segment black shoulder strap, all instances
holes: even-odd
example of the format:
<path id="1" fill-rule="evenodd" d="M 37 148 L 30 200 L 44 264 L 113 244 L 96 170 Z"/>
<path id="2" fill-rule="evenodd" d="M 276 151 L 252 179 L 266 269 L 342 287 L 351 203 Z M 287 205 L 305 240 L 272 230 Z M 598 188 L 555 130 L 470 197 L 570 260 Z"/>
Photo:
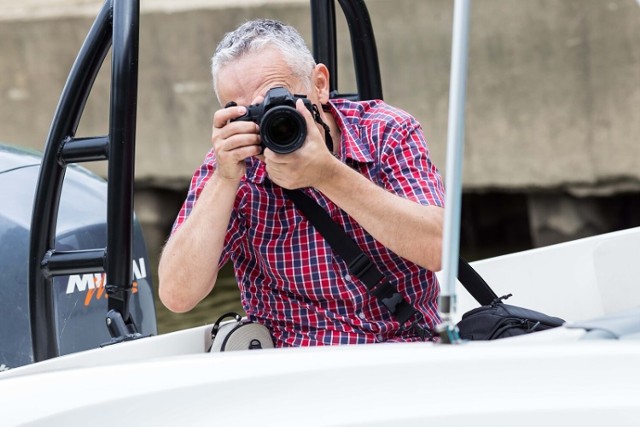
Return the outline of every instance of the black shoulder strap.
<path id="1" fill-rule="evenodd" d="M 465 260 L 461 257 L 459 257 L 458 268 L 458 279 L 470 294 L 482 305 L 489 305 L 498 298 L 498 297 L 492 289 L 474 268 Z"/>
<path id="2" fill-rule="evenodd" d="M 418 311 L 399 294 L 396 288 L 346 233 L 315 201 L 300 190 L 284 190 L 287 195 L 327 241 L 332 248 L 348 265 L 349 271 L 366 285 L 369 290 L 395 315 L 397 320 L 403 323 L 414 315 Z M 489 305 L 493 301 L 498 298 L 496 294 L 471 265 L 460 256 L 458 266 L 458 279 L 472 296 L 482 305 Z"/>
<path id="3" fill-rule="evenodd" d="M 400 323 L 404 323 L 417 313 L 414 307 L 402 297 L 395 287 L 347 234 L 313 199 L 300 190 L 285 190 L 284 191 L 297 207 L 302 212 L 329 244 L 336 253 L 347 263 L 350 273 L 359 279 L 379 301 L 387 307 Z"/>

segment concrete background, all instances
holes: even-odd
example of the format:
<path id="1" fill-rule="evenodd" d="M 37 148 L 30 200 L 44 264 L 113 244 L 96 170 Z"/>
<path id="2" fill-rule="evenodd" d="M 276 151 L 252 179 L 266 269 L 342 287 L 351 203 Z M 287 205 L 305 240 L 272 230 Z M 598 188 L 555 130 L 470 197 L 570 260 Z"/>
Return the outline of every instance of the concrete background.
<path id="1" fill-rule="evenodd" d="M 585 195 L 640 188 L 640 119 L 640 7 L 632 0 L 475 0 L 472 7 L 464 181 L 468 189 L 506 188 L 511 190 L 562 187 Z M 210 87 L 209 58 L 222 34 L 251 17 L 275 17 L 293 24 L 310 40 L 310 19 L 307 1 L 142 1 L 140 46 L 140 80 L 138 118 L 137 180 L 160 187 L 183 186 L 209 147 L 210 118 L 217 105 Z M 20 2 L 0 1 L 0 140 L 41 149 L 60 93 L 72 63 L 101 2 L 93 0 L 24 1 Z M 452 2 L 448 0 L 368 0 L 368 4 L 376 33 L 386 100 L 415 114 L 424 126 L 436 162 L 444 169 L 451 36 Z M 77 135 L 104 134 L 107 126 L 108 77 L 100 75 Z M 341 57 L 340 90 L 348 90 L 354 86 L 350 71 L 349 43 L 341 30 Z"/>

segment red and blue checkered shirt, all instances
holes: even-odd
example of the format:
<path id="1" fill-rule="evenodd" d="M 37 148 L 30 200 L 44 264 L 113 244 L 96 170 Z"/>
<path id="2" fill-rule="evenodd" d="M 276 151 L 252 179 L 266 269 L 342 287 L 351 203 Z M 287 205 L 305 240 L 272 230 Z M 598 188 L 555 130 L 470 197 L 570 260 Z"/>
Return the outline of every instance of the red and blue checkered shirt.
<path id="1" fill-rule="evenodd" d="M 244 309 L 249 317 L 269 327 L 278 347 L 368 343 L 391 341 L 414 341 L 420 339 L 409 332 L 402 332 L 399 324 L 384 305 L 379 302 L 357 278 L 351 276 L 345 263 L 283 193 L 283 189 L 268 180 L 264 164 L 255 158 L 247 159 L 247 171 L 240 184 L 228 227 L 220 267 L 229 261 L 233 263 Z M 444 190 L 439 172 L 430 159 L 428 148 L 420 125 L 412 116 L 381 101 L 354 102 L 346 100 L 331 100 L 330 111 L 341 131 L 340 159 L 373 182 L 391 192 L 424 205 L 444 206 Z M 348 233 L 395 285 L 404 298 L 424 315 L 424 326 L 433 328 L 439 321 L 437 306 L 439 287 L 434 273 L 394 254 L 369 235 L 361 226 L 318 191 L 307 187 L 306 192 Z M 185 221 L 216 166 L 215 156 L 212 149 L 193 177 L 187 198 L 174 224 L 174 231 Z"/>

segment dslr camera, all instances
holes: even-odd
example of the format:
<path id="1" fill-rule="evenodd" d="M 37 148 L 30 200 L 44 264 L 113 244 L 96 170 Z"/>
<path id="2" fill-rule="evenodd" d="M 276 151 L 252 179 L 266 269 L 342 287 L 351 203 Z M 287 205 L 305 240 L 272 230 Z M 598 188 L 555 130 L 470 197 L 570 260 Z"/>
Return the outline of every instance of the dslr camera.
<path id="1" fill-rule="evenodd" d="M 302 99 L 307 109 L 313 113 L 313 107 L 311 101 L 302 95 L 292 95 L 285 87 L 274 87 L 268 91 L 262 103 L 246 106 L 247 112 L 243 115 L 231 121 L 252 121 L 259 125 L 262 148 L 269 148 L 276 153 L 287 154 L 299 149 L 303 144 L 307 135 L 307 127 L 304 117 L 296 110 L 295 106 L 297 99 Z M 230 103 L 226 106 L 237 105 L 234 103 Z"/>

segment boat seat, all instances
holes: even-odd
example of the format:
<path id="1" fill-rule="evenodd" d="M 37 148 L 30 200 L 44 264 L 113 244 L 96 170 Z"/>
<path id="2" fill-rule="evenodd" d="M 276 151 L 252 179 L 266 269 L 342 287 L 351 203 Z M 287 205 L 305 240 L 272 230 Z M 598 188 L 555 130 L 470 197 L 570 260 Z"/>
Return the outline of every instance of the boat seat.
<path id="1" fill-rule="evenodd" d="M 637 340 L 640 339 L 640 307 L 589 320 L 566 324 L 565 327 L 575 329 L 583 329 L 588 332 L 582 336 L 581 340 L 608 339 L 618 339 L 622 340 L 633 339 Z"/>

